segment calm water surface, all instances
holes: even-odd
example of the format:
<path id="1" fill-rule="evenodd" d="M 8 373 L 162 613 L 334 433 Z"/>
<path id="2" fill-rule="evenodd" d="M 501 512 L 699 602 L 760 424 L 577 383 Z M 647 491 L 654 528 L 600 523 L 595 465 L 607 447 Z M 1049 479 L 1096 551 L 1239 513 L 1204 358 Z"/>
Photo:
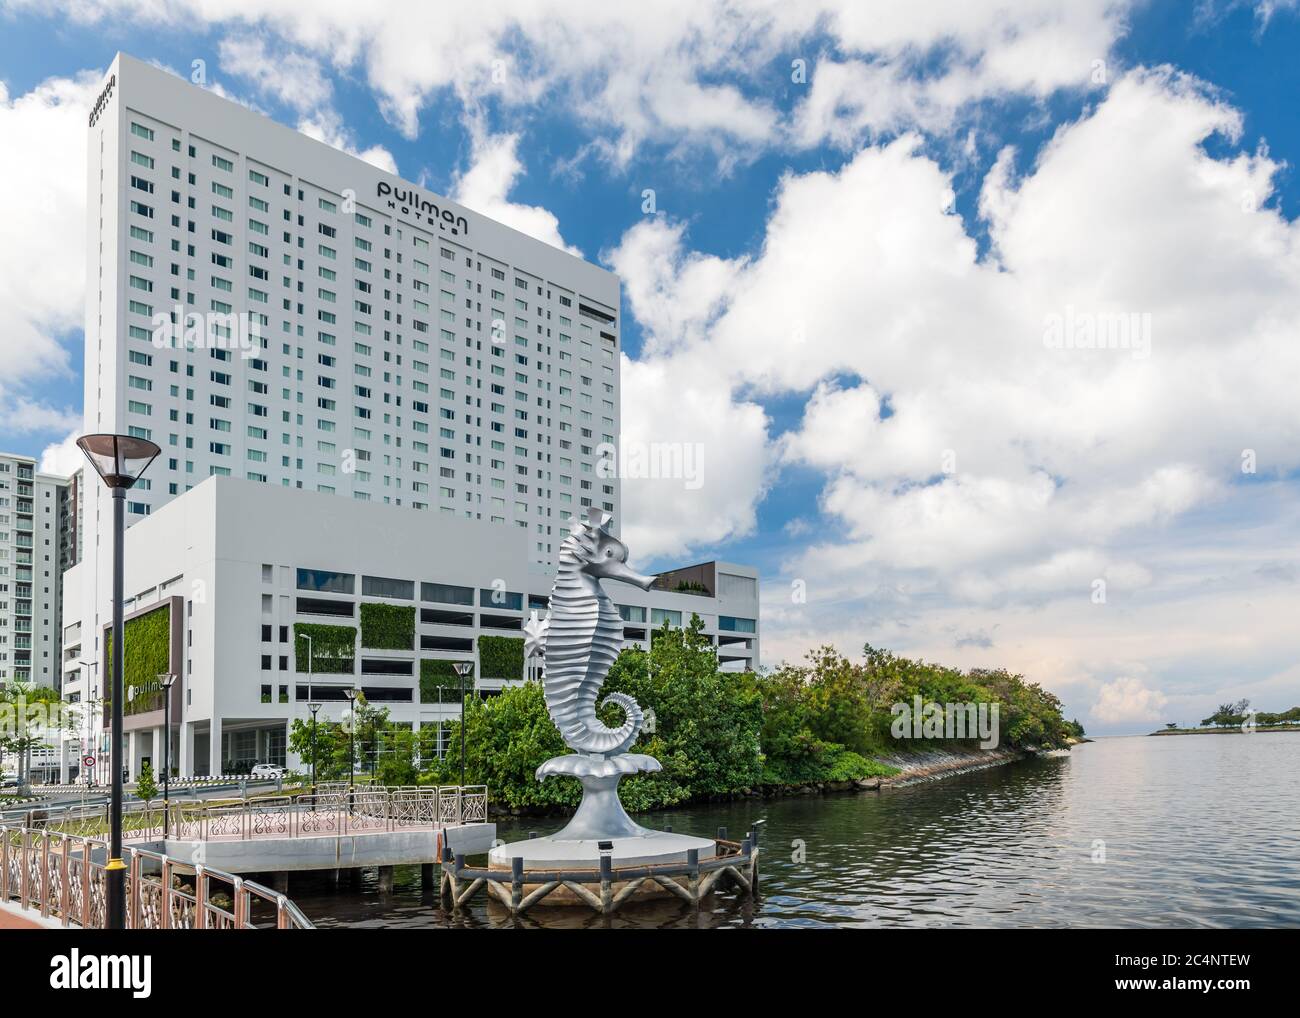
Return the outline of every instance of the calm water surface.
<path id="1" fill-rule="evenodd" d="M 465 916 L 444 915 L 434 892 L 421 892 L 418 868 L 398 868 L 394 893 L 380 896 L 372 873 L 357 887 L 335 890 L 311 876 L 294 880 L 289 893 L 317 925 L 416 928 L 439 926 L 759 926 L 1006 926 L 1187 927 L 1300 926 L 1300 733 L 1259 734 L 1116 738 L 1076 746 L 1071 753 L 887 791 L 704 806 L 642 816 L 642 823 L 706 835 L 725 825 L 734 836 L 763 818 L 762 899 L 755 905 L 717 898 L 697 915 L 673 903 L 645 903 L 608 919 L 577 908 L 538 909 L 517 920 L 480 897 Z M 562 823 L 534 821 L 498 825 L 501 838 L 514 840 L 533 828 L 547 834 Z"/>

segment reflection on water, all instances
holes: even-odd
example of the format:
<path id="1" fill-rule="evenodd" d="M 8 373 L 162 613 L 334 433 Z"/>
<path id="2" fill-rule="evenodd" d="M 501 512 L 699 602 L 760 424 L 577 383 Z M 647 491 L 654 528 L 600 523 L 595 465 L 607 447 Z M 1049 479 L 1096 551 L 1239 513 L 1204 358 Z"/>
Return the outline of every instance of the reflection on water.
<path id="1" fill-rule="evenodd" d="M 481 896 L 463 916 L 442 913 L 435 892 L 421 892 L 418 868 L 398 869 L 393 894 L 380 896 L 373 873 L 337 891 L 313 877 L 296 878 L 289 893 L 319 926 L 448 927 L 568 926 L 595 927 L 832 926 L 1300 926 L 1300 733 L 1107 739 L 1075 747 L 1071 753 L 882 792 L 709 805 L 642 817 L 644 824 L 709 835 L 724 825 L 735 835 L 764 818 L 761 900 L 756 904 L 716 896 L 698 915 L 671 901 L 643 903 L 607 919 L 578 908 L 540 908 L 516 920 Z M 557 829 L 561 821 L 499 824 L 500 837 L 510 840 Z"/>

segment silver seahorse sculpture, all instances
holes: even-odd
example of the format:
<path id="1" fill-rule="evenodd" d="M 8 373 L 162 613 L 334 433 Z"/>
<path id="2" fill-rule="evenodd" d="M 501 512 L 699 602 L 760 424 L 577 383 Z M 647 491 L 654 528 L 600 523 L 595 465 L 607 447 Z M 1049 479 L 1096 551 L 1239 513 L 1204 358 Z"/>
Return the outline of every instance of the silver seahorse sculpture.
<path id="1" fill-rule="evenodd" d="M 628 548 L 606 530 L 613 516 L 593 507 L 585 520 L 577 520 L 561 545 L 547 619 L 532 617 L 525 627 L 527 657 L 542 655 L 545 665 L 543 685 L 548 712 L 568 746 L 577 752 L 548 760 L 535 772 L 538 781 L 555 774 L 579 777 L 585 794 L 575 818 L 556 838 L 607 838 L 651 833 L 633 823 L 620 804 L 616 786 L 623 775 L 661 769 L 659 761 L 649 755 L 628 753 L 643 726 L 644 714 L 634 698 L 624 693 L 611 693 L 600 701 L 599 692 L 623 644 L 621 616 L 600 585 L 602 579 L 622 580 L 648 590 L 656 577 L 638 574 L 627 565 Z M 597 708 L 605 703 L 615 703 L 626 715 L 622 724 L 612 729 L 597 718 Z"/>

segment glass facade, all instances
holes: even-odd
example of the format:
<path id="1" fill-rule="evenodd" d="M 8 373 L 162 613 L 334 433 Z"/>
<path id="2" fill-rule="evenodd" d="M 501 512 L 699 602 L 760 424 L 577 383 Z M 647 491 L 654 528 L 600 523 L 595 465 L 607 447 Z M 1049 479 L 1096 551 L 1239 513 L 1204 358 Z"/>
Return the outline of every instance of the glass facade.
<path id="1" fill-rule="evenodd" d="M 298 568 L 297 573 L 297 588 L 301 590 L 345 594 L 354 594 L 355 575 L 330 571 Z"/>

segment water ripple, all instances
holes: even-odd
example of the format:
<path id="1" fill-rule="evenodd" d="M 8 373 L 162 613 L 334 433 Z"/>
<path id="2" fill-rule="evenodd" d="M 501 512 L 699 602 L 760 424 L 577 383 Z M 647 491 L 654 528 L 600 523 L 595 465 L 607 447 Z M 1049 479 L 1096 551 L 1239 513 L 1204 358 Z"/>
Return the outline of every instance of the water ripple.
<path id="1" fill-rule="evenodd" d="M 410 928 L 436 926 L 539 927 L 891 926 L 1182 927 L 1300 926 L 1300 734 L 1106 739 L 1076 747 L 1071 753 L 871 794 L 751 801 L 698 807 L 647 818 L 648 826 L 670 822 L 677 831 L 746 830 L 754 820 L 765 818 L 762 897 L 757 906 L 717 898 L 696 916 L 670 902 L 648 903 L 606 919 L 578 909 L 545 909 L 517 919 L 481 900 L 466 915 L 443 915 L 435 894 L 420 891 L 418 870 L 400 871 L 393 894 L 381 896 L 373 879 L 350 891 L 329 892 L 322 882 L 303 877 L 290 892 L 317 924 Z M 536 821 L 500 827 L 508 840 L 560 826 Z"/>

